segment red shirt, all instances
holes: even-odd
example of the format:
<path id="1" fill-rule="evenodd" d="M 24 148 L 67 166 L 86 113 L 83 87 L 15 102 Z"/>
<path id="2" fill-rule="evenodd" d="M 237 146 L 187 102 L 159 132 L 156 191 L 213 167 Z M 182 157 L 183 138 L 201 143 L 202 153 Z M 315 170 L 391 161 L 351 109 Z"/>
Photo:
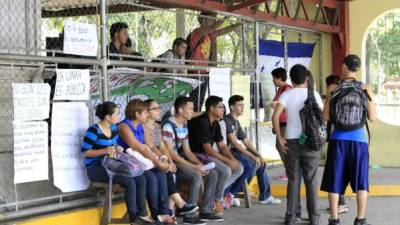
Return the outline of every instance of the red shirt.
<path id="1" fill-rule="evenodd" d="M 201 31 L 200 28 L 196 28 L 191 32 L 189 40 L 189 45 L 191 49 L 188 49 L 191 53 L 189 60 L 209 61 L 211 50 L 211 39 L 210 34 L 205 34 L 207 35 L 203 36 Z M 190 64 L 202 66 L 208 66 L 208 62 L 191 62 Z M 201 41 L 201 43 L 198 42 Z"/>
<path id="2" fill-rule="evenodd" d="M 286 85 L 282 87 L 278 89 L 278 90 L 273 100 L 274 101 L 278 101 L 280 96 L 286 91 L 291 90 L 289 89 L 293 89 L 291 88 L 293 87 L 288 84 L 284 84 Z M 279 121 L 281 125 L 286 124 L 287 120 L 287 116 L 284 110 L 280 116 Z"/>

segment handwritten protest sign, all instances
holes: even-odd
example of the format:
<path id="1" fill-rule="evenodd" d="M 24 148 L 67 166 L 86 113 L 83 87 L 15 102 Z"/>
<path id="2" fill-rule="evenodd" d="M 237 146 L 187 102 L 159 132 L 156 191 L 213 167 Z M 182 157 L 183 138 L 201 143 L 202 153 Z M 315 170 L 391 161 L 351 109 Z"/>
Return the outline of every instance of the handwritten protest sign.
<path id="1" fill-rule="evenodd" d="M 223 98 L 223 101 L 227 109 L 229 108 L 228 105 L 228 101 L 231 95 L 230 91 L 231 91 L 230 68 L 210 68 L 210 72 L 209 75 L 210 79 L 209 81 L 210 91 L 210 95 L 214 95 Z"/>
<path id="2" fill-rule="evenodd" d="M 48 178 L 48 124 L 45 122 L 16 122 L 13 124 L 14 134 L 14 182 L 15 184 L 49 179 Z"/>
<path id="3" fill-rule="evenodd" d="M 12 83 L 13 96 L 14 116 L 14 121 L 28 121 L 41 120 L 49 118 L 50 102 L 50 87 L 48 84 L 40 83 Z"/>
<path id="4" fill-rule="evenodd" d="M 232 95 L 239 95 L 243 96 L 244 100 L 244 108 L 243 115 L 238 118 L 242 127 L 249 127 L 250 125 L 251 112 L 250 107 L 250 84 L 251 78 L 250 76 L 236 75 L 232 77 Z"/>
<path id="5" fill-rule="evenodd" d="M 71 21 L 66 21 L 64 24 L 64 35 L 63 52 L 67 54 L 81 55 L 88 56 L 96 56 L 98 51 L 98 46 L 97 29 L 95 24 L 90 24 Z"/>
<path id="6" fill-rule="evenodd" d="M 54 97 L 54 100 L 89 100 L 90 82 L 90 77 L 89 70 L 65 69 L 59 69 L 55 72 L 57 73 L 56 86 Z"/>
<path id="7" fill-rule="evenodd" d="M 89 115 L 88 107 L 82 102 L 55 102 L 53 104 L 51 132 L 52 130 L 51 143 L 51 150 L 53 166 L 54 182 L 55 186 L 59 188 L 63 192 L 69 192 L 87 189 L 89 182 L 83 160 L 83 155 L 81 152 L 81 144 L 85 133 L 89 124 L 88 114 Z"/>

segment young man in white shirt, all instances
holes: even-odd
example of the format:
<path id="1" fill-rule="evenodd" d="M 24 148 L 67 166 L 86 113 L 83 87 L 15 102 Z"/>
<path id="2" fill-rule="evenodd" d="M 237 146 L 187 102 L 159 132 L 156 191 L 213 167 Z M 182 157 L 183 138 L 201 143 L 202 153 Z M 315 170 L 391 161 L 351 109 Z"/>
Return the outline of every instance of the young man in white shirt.
<path id="1" fill-rule="evenodd" d="M 276 135 L 286 160 L 286 171 L 288 178 L 287 201 L 287 207 L 284 225 L 295 225 L 296 210 L 298 205 L 299 191 L 299 182 L 301 182 L 300 169 L 302 173 L 307 192 L 307 207 L 310 225 L 319 225 L 319 215 L 317 206 L 318 190 L 317 171 L 321 153 L 318 149 L 311 149 L 307 144 L 301 145 L 299 142 L 302 131 L 302 125 L 299 113 L 303 107 L 308 95 L 307 81 L 311 78 L 311 73 L 304 66 L 297 64 L 290 69 L 290 77 L 293 84 L 293 89 L 283 93 L 275 110 L 273 116 L 273 124 Z M 285 136 L 282 135 L 279 128 L 279 119 L 284 110 L 287 116 L 287 127 Z M 320 95 L 314 91 L 315 98 L 318 105 L 322 110 L 323 104 Z"/>

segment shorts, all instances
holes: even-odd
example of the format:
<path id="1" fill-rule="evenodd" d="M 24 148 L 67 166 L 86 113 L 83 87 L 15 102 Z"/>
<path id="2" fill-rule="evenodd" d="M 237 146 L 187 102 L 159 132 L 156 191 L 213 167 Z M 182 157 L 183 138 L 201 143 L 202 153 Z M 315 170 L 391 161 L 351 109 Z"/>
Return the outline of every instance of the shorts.
<path id="1" fill-rule="evenodd" d="M 361 190 L 369 191 L 369 182 L 368 178 L 369 174 L 369 159 L 368 144 L 363 142 L 344 140 L 331 140 L 329 144 L 326 163 L 321 186 L 321 190 L 326 192 L 344 194 L 349 182 L 354 193 Z"/>

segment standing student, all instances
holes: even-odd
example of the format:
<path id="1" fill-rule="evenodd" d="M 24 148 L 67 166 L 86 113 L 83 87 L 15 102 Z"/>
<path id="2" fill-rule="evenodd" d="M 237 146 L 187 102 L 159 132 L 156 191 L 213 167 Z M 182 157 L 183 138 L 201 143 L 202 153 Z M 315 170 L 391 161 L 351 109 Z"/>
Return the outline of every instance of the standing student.
<path id="1" fill-rule="evenodd" d="M 323 113 L 326 121 L 333 121 L 334 130 L 330 138 L 326 165 L 321 186 L 321 190 L 329 192 L 330 214 L 329 225 L 339 225 L 338 208 L 339 194 L 344 194 L 346 188 L 349 182 L 354 193 L 357 193 L 357 206 L 358 204 L 357 216 L 354 221 L 354 225 L 368 225 L 365 214 L 367 203 L 369 184 L 368 178 L 369 160 L 368 138 L 364 128 L 368 120 L 375 121 L 377 116 L 373 93 L 371 87 L 355 80 L 355 73 L 360 69 L 361 61 L 359 57 L 355 55 L 347 55 L 343 61 L 342 72 L 339 77 L 340 83 L 329 85 L 328 93 Z"/>
<path id="2" fill-rule="evenodd" d="M 349 210 L 346 204 L 344 195 L 342 193 L 340 196 L 339 194 L 339 199 L 338 214 L 347 213 Z M 339 80 L 339 75 L 335 74 L 332 74 L 325 78 L 326 86 L 327 87 L 328 87 L 333 84 L 338 84 Z M 328 127 L 328 135 L 331 135 L 332 130 L 333 131 L 332 127 Z M 328 207 L 327 210 L 330 211 L 330 207 Z M 330 123 L 328 120 L 328 124 Z M 329 149 L 329 144 L 328 147 Z"/>
<path id="3" fill-rule="evenodd" d="M 310 225 L 319 225 L 319 220 L 320 216 L 318 210 L 317 204 L 318 198 L 318 188 L 317 171 L 321 154 L 320 149 L 313 149 L 306 143 L 302 145 L 300 139 L 302 135 L 302 125 L 300 117 L 300 110 L 304 107 L 304 103 L 308 96 L 309 88 L 313 88 L 308 86 L 308 80 L 311 74 L 304 66 L 297 64 L 290 69 L 290 77 L 293 84 L 293 89 L 282 94 L 277 105 L 273 115 L 273 125 L 277 138 L 285 156 L 286 164 L 286 173 L 288 177 L 287 198 L 287 206 L 284 225 L 294 225 L 298 207 L 301 177 L 303 176 L 306 189 L 307 208 Z M 279 119 L 284 110 L 287 116 L 287 121 L 286 132 L 284 136 L 280 133 Z M 323 106 L 322 100 L 317 92 L 313 91 L 316 102 L 321 110 Z M 304 134 L 310 137 L 311 134 Z"/>
<path id="4" fill-rule="evenodd" d="M 105 168 L 100 164 L 105 155 L 113 154 L 116 150 L 115 145 L 117 144 L 118 134 L 116 125 L 119 121 L 119 108 L 114 102 L 104 102 L 96 107 L 96 115 L 101 121 L 89 127 L 85 135 L 82 145 L 82 151 L 85 157 L 85 165 L 89 179 L 93 182 L 100 182 L 109 183 L 109 177 Z M 145 205 L 140 205 L 140 202 L 136 196 L 145 195 L 145 177 L 142 175 L 134 178 L 130 178 L 118 175 L 113 176 L 113 183 L 121 185 L 125 191 L 124 196 L 130 221 L 132 225 L 145 224 L 151 225 L 152 223 L 148 219 L 145 214 L 140 215 L 140 210 L 145 210 Z"/>

